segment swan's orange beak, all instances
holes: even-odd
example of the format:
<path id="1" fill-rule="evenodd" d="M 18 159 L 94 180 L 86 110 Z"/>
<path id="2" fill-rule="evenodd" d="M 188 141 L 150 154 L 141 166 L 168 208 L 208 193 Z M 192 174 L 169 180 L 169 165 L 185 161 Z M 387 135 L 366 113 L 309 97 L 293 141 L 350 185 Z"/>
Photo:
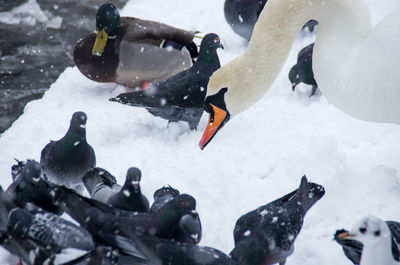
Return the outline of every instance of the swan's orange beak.
<path id="1" fill-rule="evenodd" d="M 208 124 L 205 131 L 204 132 L 199 144 L 201 150 L 202 148 L 202 151 L 205 147 L 212 139 L 218 131 L 226 122 L 229 117 L 228 112 L 220 108 L 219 108 L 212 104 L 209 105 L 212 107 L 213 112 L 210 113 L 209 118 Z"/>

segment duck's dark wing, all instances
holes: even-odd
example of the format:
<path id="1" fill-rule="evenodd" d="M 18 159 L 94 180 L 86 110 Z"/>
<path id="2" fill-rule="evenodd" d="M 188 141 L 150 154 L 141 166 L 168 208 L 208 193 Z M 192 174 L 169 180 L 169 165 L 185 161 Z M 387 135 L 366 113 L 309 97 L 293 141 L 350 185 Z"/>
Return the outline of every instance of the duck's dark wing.
<path id="1" fill-rule="evenodd" d="M 173 41 L 182 45 L 183 46 L 189 45 L 193 40 L 195 32 L 181 29 L 170 26 L 162 23 L 130 17 L 122 17 L 121 24 L 122 22 L 122 28 L 125 28 L 124 40 L 136 42 L 147 40 L 146 42 L 150 44 L 159 44 L 156 46 L 160 46 L 163 40 L 168 40 Z"/>

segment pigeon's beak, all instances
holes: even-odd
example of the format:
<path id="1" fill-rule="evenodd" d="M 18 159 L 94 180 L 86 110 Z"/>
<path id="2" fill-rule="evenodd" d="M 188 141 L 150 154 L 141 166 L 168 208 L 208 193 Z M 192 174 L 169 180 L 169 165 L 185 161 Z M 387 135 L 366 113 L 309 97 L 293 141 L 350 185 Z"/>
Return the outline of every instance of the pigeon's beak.
<path id="1" fill-rule="evenodd" d="M 215 135 L 223 126 L 229 119 L 229 113 L 223 109 L 219 108 L 212 104 L 209 105 L 213 108 L 210 112 L 208 124 L 205 131 L 204 132 L 199 144 L 201 150 L 202 148 L 202 151 L 205 147 L 212 139 Z"/>
<path id="2" fill-rule="evenodd" d="M 335 235 L 336 238 L 340 240 L 350 239 L 354 239 L 355 235 L 356 234 L 352 234 L 347 231 L 343 231 L 343 232 L 338 233 L 340 234 Z"/>
<path id="3" fill-rule="evenodd" d="M 222 43 L 220 43 L 219 46 L 219 48 L 224 49 L 224 47 Z"/>

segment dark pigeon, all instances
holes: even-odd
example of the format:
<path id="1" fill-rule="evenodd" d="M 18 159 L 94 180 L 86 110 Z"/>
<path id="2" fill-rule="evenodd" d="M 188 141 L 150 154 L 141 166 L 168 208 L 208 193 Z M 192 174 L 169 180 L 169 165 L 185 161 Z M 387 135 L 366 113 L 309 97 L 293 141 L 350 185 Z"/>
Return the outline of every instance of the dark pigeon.
<path id="1" fill-rule="evenodd" d="M 150 213 L 152 213 L 157 212 L 161 207 L 169 201 L 178 196 L 181 193 L 176 189 L 175 189 L 168 185 L 156 190 L 153 196 L 154 201 L 152 205 L 151 204 Z"/>
<path id="2" fill-rule="evenodd" d="M 198 213 L 187 214 L 182 217 L 174 231 L 173 239 L 179 242 L 184 242 L 194 244 L 196 244 L 200 242 L 202 236 L 202 232 L 200 219 Z M 180 194 L 178 190 L 168 185 L 156 190 L 153 196 L 154 200 L 149 213 L 155 213 L 167 203 L 176 197 Z"/>
<path id="3" fill-rule="evenodd" d="M 258 208 L 240 217 L 237 221 L 234 230 L 235 247 L 230 254 L 235 261 L 242 265 L 266 265 L 278 263 L 281 265 L 285 264 L 287 257 L 293 253 L 294 249 L 294 242 L 302 227 L 304 217 L 307 212 L 325 193 L 324 188 L 320 185 L 308 181 L 304 175 L 301 180 L 300 188 L 272 202 Z"/>
<path id="4" fill-rule="evenodd" d="M 187 214 L 196 213 L 195 208 L 196 201 L 190 195 L 184 194 L 180 195 L 166 204 L 158 211 L 152 214 L 128 211 L 117 209 L 92 199 L 86 198 L 69 189 L 62 187 L 58 187 L 53 193 L 55 203 L 59 204 L 62 209 L 74 219 L 83 227 L 87 229 L 92 236 L 101 243 L 108 244 L 110 239 L 115 236 L 122 236 L 130 238 L 134 234 L 141 234 L 166 238 L 171 239 L 175 230 L 182 216 Z"/>
<path id="5" fill-rule="evenodd" d="M 49 180 L 59 185 L 64 185 L 73 188 L 77 188 L 80 193 L 83 189 L 81 179 L 86 171 L 95 166 L 96 162 L 94 150 L 86 141 L 86 125 L 87 117 L 84 112 L 75 112 L 72 117 L 69 128 L 65 136 L 61 139 L 57 141 L 52 141 L 44 147 L 41 153 L 41 162 L 44 172 Z"/>
<path id="6" fill-rule="evenodd" d="M 118 245 L 118 249 L 123 253 L 130 253 L 128 255 L 137 257 L 137 261 L 133 264 L 143 265 L 147 264 L 156 265 L 168 264 L 179 265 L 237 265 L 237 263 L 224 253 L 216 249 L 210 247 L 178 242 L 157 237 L 152 237 L 137 235 L 130 239 L 119 237 L 109 240 L 113 242 L 113 245 Z M 126 265 L 130 263 L 120 263 L 120 259 L 117 264 Z"/>
<path id="7" fill-rule="evenodd" d="M 141 212 L 149 212 L 149 202 L 147 198 L 142 194 L 139 183 L 141 179 L 141 172 L 137 167 L 132 167 L 128 169 L 126 176 L 126 180 L 120 191 L 116 193 L 109 198 L 108 203 L 113 207 L 125 210 Z"/>
<path id="8" fill-rule="evenodd" d="M 341 235 L 347 234 L 349 232 L 343 229 L 341 230 L 337 230 L 334 236 L 334 240 L 341 245 L 346 256 L 353 264 L 358 265 L 360 264 L 361 254 L 362 254 L 363 244 L 357 240 L 351 239 L 347 239 L 341 238 Z M 392 251 L 393 257 L 396 261 L 400 261 L 400 223 L 393 221 L 385 221 L 388 226 L 391 233 L 392 247 Z"/>
<path id="9" fill-rule="evenodd" d="M 109 100 L 137 107 L 144 107 L 153 115 L 166 119 L 170 122 L 184 121 L 188 122 L 190 129 L 196 129 L 202 115 L 204 109 L 203 104 L 207 89 L 208 82 L 211 76 L 220 66 L 218 55 L 216 49 L 222 47 L 219 37 L 215 34 L 207 34 L 203 39 L 201 43 L 198 59 L 192 67 L 170 78 L 163 82 L 155 84 L 150 84 L 146 90 L 120 94 L 120 95 Z"/>
<path id="10" fill-rule="evenodd" d="M 95 167 L 87 171 L 82 178 L 84 184 L 89 193 L 91 198 L 104 203 L 108 203 L 109 198 L 113 195 L 121 190 L 121 186 L 117 182 L 115 177 L 111 175 L 108 171 L 104 169 L 99 167 Z"/>
<path id="11" fill-rule="evenodd" d="M 32 265 L 53 264 L 55 257 L 65 248 L 76 248 L 86 250 L 90 250 L 94 248 L 94 243 L 87 231 L 53 214 L 46 212 L 39 208 L 29 205 L 34 210 L 20 209 L 14 202 L 13 195 L 8 191 L 6 192 L 0 191 L 0 244 L 11 253 L 21 259 L 27 264 Z"/>
<path id="12" fill-rule="evenodd" d="M 268 0 L 225 0 L 224 9 L 225 18 L 228 23 L 231 27 L 234 32 L 249 41 L 252 35 L 253 30 L 258 18 Z M 310 20 L 304 25 L 303 29 L 307 27 L 310 32 L 314 31 L 315 27 L 318 23 L 314 20 Z"/>
<path id="13" fill-rule="evenodd" d="M 297 64 L 292 67 L 289 73 L 289 79 L 292 85 L 292 90 L 294 91 L 296 86 L 300 83 L 304 83 L 312 86 L 312 91 L 310 97 L 314 95 L 318 87 L 314 77 L 312 66 L 312 55 L 313 51 L 314 43 L 312 43 L 304 48 L 299 52 L 297 60 Z"/>
<path id="14" fill-rule="evenodd" d="M 7 188 L 7 192 L 13 199 L 14 203 L 18 205 L 19 207 L 24 208 L 29 204 L 33 204 L 47 211 L 54 213 L 58 215 L 62 214 L 64 212 L 56 205 L 50 203 L 51 199 L 50 192 L 56 185 L 48 181 L 44 175 L 41 165 L 37 161 L 28 159 L 26 162 L 19 161 L 18 164 L 11 167 L 14 169 L 18 167 L 19 172 L 17 177 L 15 177 L 15 181 Z"/>
<path id="15" fill-rule="evenodd" d="M 196 244 L 200 242 L 202 234 L 201 224 L 200 219 L 198 213 L 190 213 L 192 214 L 187 214 L 181 217 L 181 218 L 174 232 L 173 239 L 179 242 L 183 242 L 192 244 Z"/>
<path id="16" fill-rule="evenodd" d="M 266 4 L 267 0 L 226 0 L 224 6 L 224 10 L 225 18 L 228 23 L 231 27 L 235 33 L 248 40 L 250 40 L 253 30 L 254 26 L 257 21 L 260 14 Z"/>
<path id="17" fill-rule="evenodd" d="M 72 248 L 84 250 L 90 250 L 94 249 L 94 243 L 89 233 L 84 229 L 51 213 L 43 211 L 29 211 L 25 209 L 16 208 L 11 211 L 9 215 L 9 220 L 8 224 L 10 233 L 15 234 L 22 238 L 29 238 L 38 242 L 47 247 L 63 249 L 66 248 Z"/>

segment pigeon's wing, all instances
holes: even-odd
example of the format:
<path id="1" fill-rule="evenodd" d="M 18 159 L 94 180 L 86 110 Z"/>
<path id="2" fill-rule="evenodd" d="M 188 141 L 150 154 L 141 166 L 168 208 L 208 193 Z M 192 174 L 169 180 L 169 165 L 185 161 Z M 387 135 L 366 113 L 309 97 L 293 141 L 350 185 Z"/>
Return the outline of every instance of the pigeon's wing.
<path id="1" fill-rule="evenodd" d="M 89 250 L 94 249 L 94 243 L 90 234 L 84 229 L 68 221 L 63 219 L 56 215 L 46 212 L 30 212 L 24 209 L 16 209 L 11 211 L 9 218 L 9 227 L 13 233 L 19 234 L 23 237 L 25 236 L 35 240 L 46 246 L 55 246 L 61 248 L 75 248 L 85 250 Z"/>

